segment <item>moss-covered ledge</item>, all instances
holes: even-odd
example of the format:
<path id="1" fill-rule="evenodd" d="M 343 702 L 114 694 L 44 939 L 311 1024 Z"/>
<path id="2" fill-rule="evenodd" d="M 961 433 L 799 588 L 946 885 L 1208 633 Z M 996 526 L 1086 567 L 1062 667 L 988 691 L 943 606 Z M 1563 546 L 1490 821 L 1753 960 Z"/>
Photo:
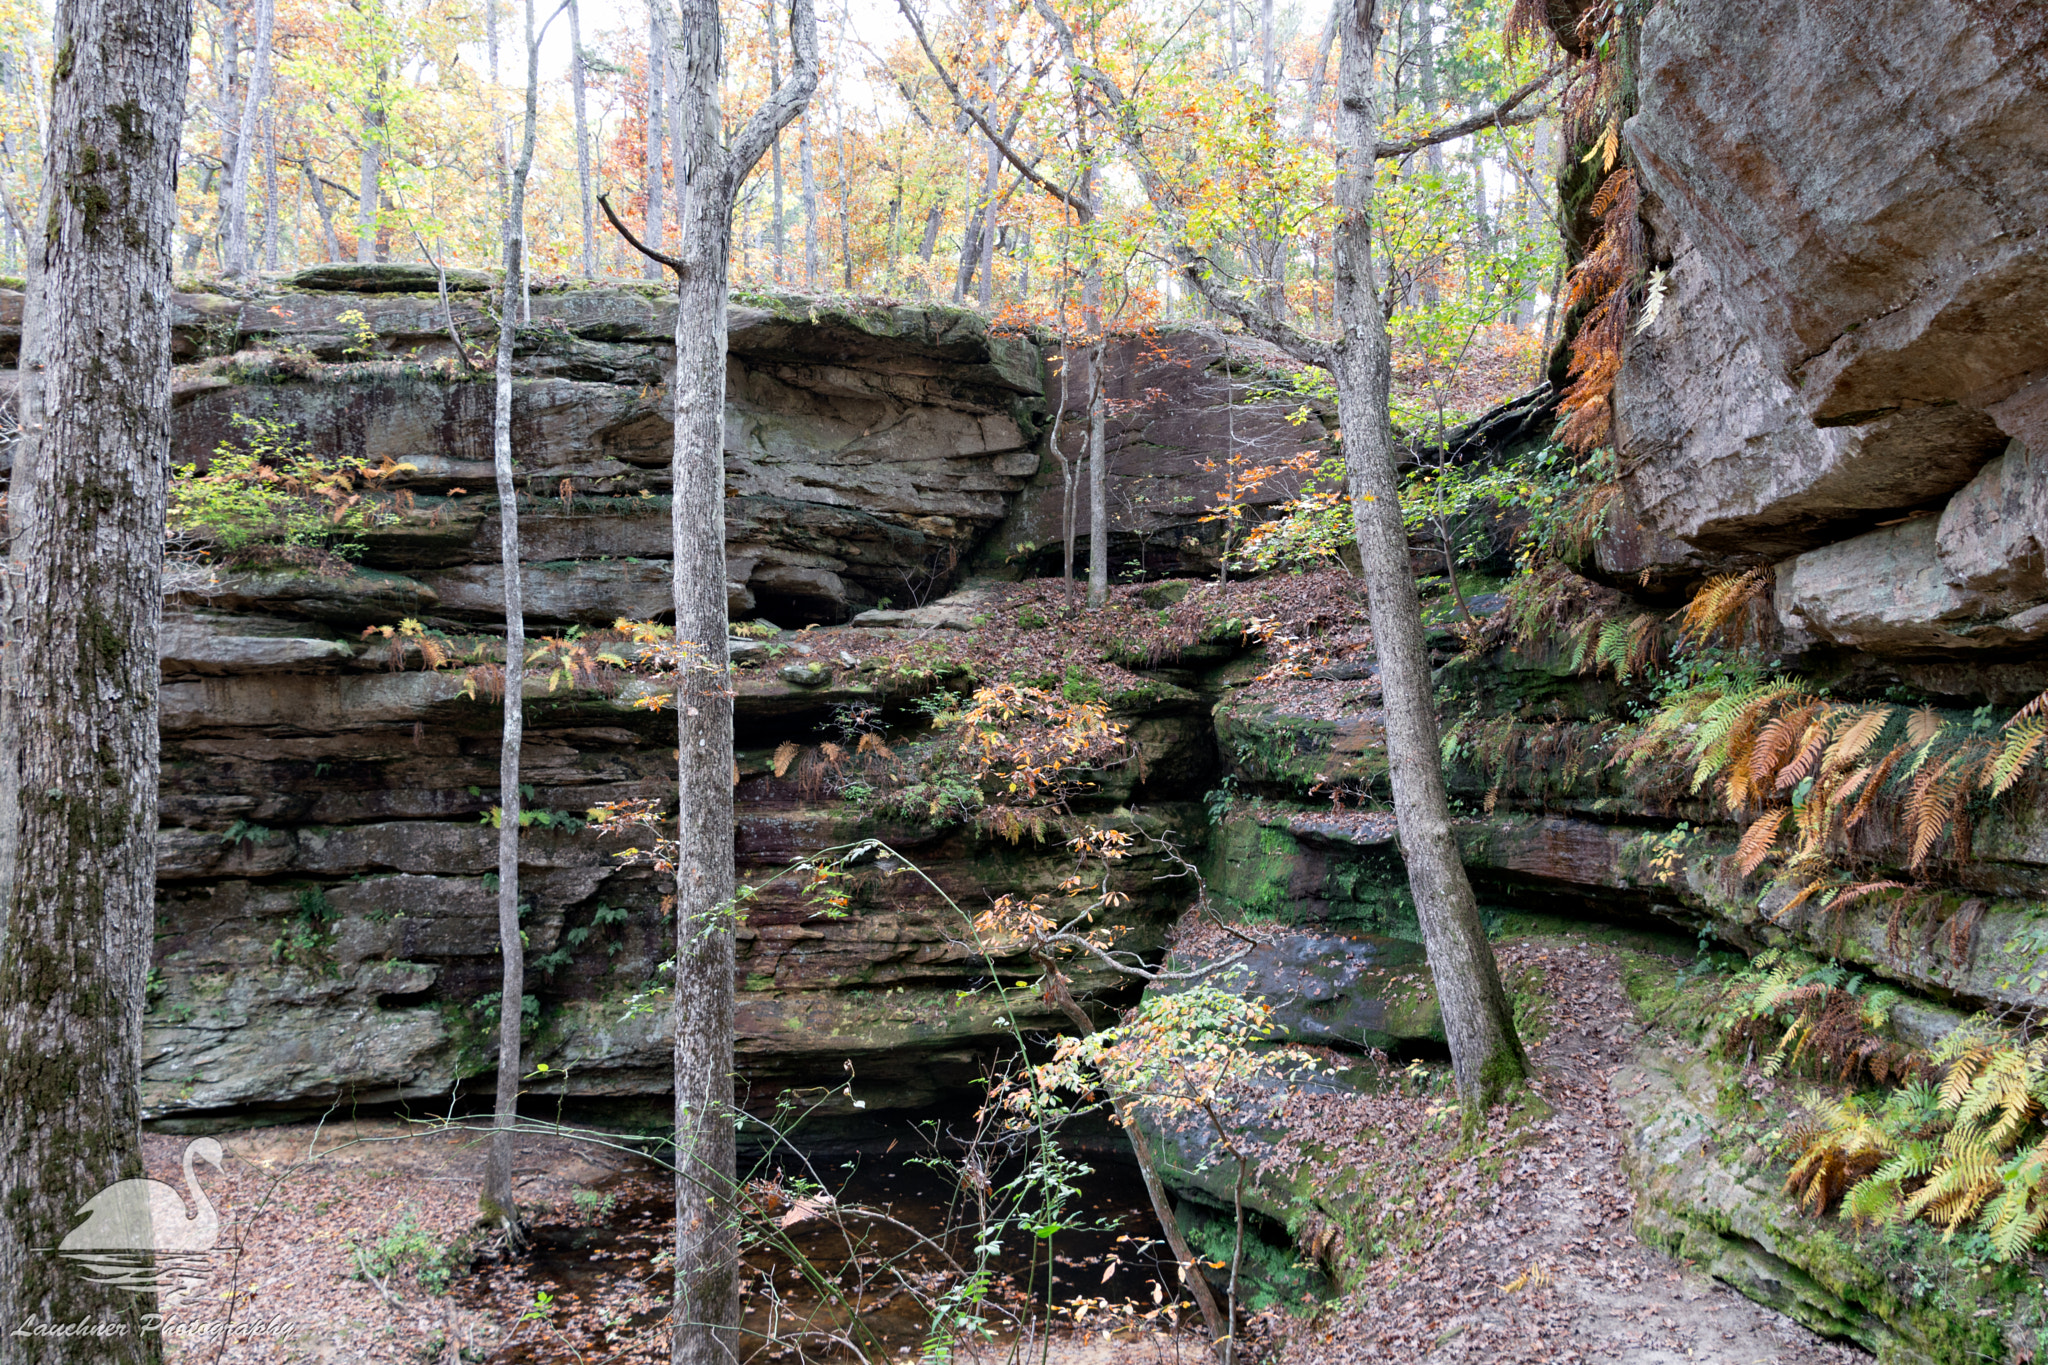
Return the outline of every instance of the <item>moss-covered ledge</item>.
<path id="1" fill-rule="evenodd" d="M 1807 1217 L 1781 1191 L 1783 1168 L 1759 1143 L 1774 1116 L 1750 1100 L 1733 1065 L 1667 1038 L 1639 1046 L 1632 1061 L 1611 1082 L 1615 1100 L 1632 1127 L 1621 1158 L 1636 1200 L 1635 1229 L 1644 1240 L 1824 1335 L 1854 1341 L 1887 1365 L 1943 1365 L 2031 1359 L 2048 1344 L 2048 1305 L 2038 1276 L 2022 1268 L 2000 1268 L 1962 1254 L 1924 1225 L 1860 1232 L 1838 1219 Z"/>

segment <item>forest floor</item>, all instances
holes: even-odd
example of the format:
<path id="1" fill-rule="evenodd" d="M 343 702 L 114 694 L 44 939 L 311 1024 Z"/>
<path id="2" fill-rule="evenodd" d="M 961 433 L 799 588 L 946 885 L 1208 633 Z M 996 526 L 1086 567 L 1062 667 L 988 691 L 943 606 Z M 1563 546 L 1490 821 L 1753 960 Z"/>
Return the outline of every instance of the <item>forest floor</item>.
<path id="1" fill-rule="evenodd" d="M 1620 1361 L 1633 1365 L 1812 1365 L 1869 1360 L 1861 1350 L 1831 1342 L 1639 1242 L 1631 1229 L 1632 1198 L 1618 1160 L 1627 1132 L 1611 1086 L 1646 1030 L 1622 985 L 1619 951 L 1586 937 L 1568 935 L 1498 945 L 1504 974 L 1541 1004 L 1531 1055 L 1539 1074 L 1532 1088 L 1551 1112 L 1503 1142 L 1504 1159 L 1478 1180 L 1473 1162 L 1445 1173 L 1416 1204 L 1438 1208 L 1421 1243 L 1374 1261 L 1361 1287 L 1311 1321 L 1287 1323 L 1273 1357 L 1286 1365 L 1342 1365 L 1371 1361 L 1440 1362 L 1475 1360 L 1552 1365 Z M 1411 1155 L 1432 1145 L 1424 1136 L 1401 1144 Z M 1377 1108 L 1389 1097 L 1371 1096 L 1357 1103 Z M 1412 1115 L 1395 1115 L 1394 1126 L 1412 1123 Z"/>
<path id="2" fill-rule="evenodd" d="M 1536 1118 L 1522 1126 L 1497 1124 L 1491 1159 L 1461 1159 L 1446 1105 L 1399 1090 L 1347 1098 L 1301 1118 L 1306 1129 L 1341 1125 L 1364 1172 L 1376 1151 L 1409 1171 L 1406 1188 L 1387 1192 L 1381 1227 L 1395 1229 L 1353 1293 L 1307 1319 L 1275 1312 L 1253 1322 L 1247 1355 L 1283 1365 L 1340 1365 L 1368 1361 L 1627 1362 L 1631 1365 L 1809 1365 L 1866 1360 L 1637 1242 L 1630 1228 L 1631 1199 L 1618 1160 L 1627 1132 L 1610 1087 L 1645 1031 L 1621 984 L 1619 951 L 1588 936 L 1550 935 L 1501 943 L 1503 970 L 1522 994 L 1538 1070 Z M 380 1118 L 222 1133 L 224 1168 L 196 1168 L 224 1228 L 207 1279 L 165 1310 L 169 1361 L 424 1365 L 662 1360 L 656 1250 L 666 1239 L 662 1172 L 637 1153 L 522 1132 L 515 1165 L 522 1204 L 559 1229 L 602 1224 L 613 1210 L 597 1191 L 645 1211 L 631 1220 L 643 1237 L 570 1287 L 519 1265 L 467 1274 L 483 1135 Z M 1068 1330 L 1056 1335 L 1047 1365 L 1193 1365 L 1211 1358 L 1196 1337 L 1158 1333 L 1095 1335 Z M 153 1134 L 144 1139 L 150 1174 L 176 1184 L 187 1138 Z M 519 1319 L 552 1289 L 546 1311 Z"/>

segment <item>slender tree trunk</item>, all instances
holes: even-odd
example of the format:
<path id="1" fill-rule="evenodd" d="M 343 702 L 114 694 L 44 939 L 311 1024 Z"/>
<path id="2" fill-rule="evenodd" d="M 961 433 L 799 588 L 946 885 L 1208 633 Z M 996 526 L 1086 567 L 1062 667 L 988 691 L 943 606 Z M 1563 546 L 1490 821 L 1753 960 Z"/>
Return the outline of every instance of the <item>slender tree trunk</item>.
<path id="1" fill-rule="evenodd" d="M 657 250 L 661 249 L 664 240 L 663 167 L 664 78 L 668 64 L 667 55 L 666 0 L 649 0 L 649 31 L 645 141 L 645 193 L 644 240 Z M 648 279 L 660 279 L 663 273 L 659 263 L 649 260 L 646 269 Z"/>
<path id="2" fill-rule="evenodd" d="M 1381 34 L 1375 0 L 1342 0 L 1347 8 L 1340 65 L 1336 253 L 1336 309 L 1344 342 L 1333 351 L 1347 469 L 1384 702 L 1384 721 L 1400 842 L 1450 1043 L 1460 1098 L 1476 1110 L 1523 1076 L 1528 1067 L 1453 832 L 1442 773 L 1431 671 L 1400 507 L 1389 405 L 1390 345 L 1372 255 L 1373 176 L 1379 105 L 1373 79 L 1373 57 Z"/>
<path id="3" fill-rule="evenodd" d="M 976 202 L 964 227 L 952 301 L 957 305 L 965 302 L 969 286 L 973 283 L 980 256 L 980 243 L 986 209 L 981 203 Z M 972 192 L 970 179 L 970 198 L 975 197 Z"/>
<path id="4" fill-rule="evenodd" d="M 1232 1319 L 1218 1304 L 1201 1270 L 1202 1259 L 1196 1257 L 1181 1229 L 1169 1194 L 1159 1173 L 1159 1163 L 1141 1123 L 1136 1099 L 1112 1088 L 1109 1093 L 1112 1112 L 1129 1137 L 1146 1191 L 1166 1240 L 1181 1269 L 1183 1279 L 1207 1326 L 1221 1365 L 1228 1365 L 1233 1353 L 1234 1336 Z M 1094 1021 L 1073 997 L 1055 963 L 1041 962 L 1054 1003 L 1067 1017 L 1083 1039 L 1097 1032 Z"/>
<path id="5" fill-rule="evenodd" d="M 1439 110 L 1439 91 L 1435 55 L 1434 32 L 1435 25 L 1432 0 L 1416 0 L 1416 49 L 1420 94 L 1426 108 L 1425 126 L 1436 120 Z M 1435 271 L 1432 267 L 1420 282 L 1420 299 L 1424 306 L 1434 308 L 1440 304 L 1440 290 Z M 1433 144 L 1426 151 L 1427 163 L 1433 176 L 1440 181 L 1445 167 L 1442 144 Z"/>
<path id="6" fill-rule="evenodd" d="M 854 291 L 854 267 L 851 243 L 851 169 L 847 154 L 845 92 L 836 76 L 833 98 L 835 121 L 835 152 L 838 174 L 838 204 L 837 213 L 840 229 L 840 246 L 842 262 L 842 286 L 849 295 Z M 835 36 L 833 70 L 839 71 L 838 51 L 850 23 L 849 5 L 843 0 L 839 31 Z"/>
<path id="7" fill-rule="evenodd" d="M 513 1180 L 513 1141 L 522 1064 L 524 953 L 519 921 L 520 776 L 523 735 L 523 670 L 525 647 L 518 498 L 511 446 L 512 362 L 516 334 L 513 301 L 524 288 L 524 201 L 536 143 L 540 35 L 535 30 L 534 0 L 525 0 L 525 35 L 528 63 L 521 150 L 511 172 L 505 219 L 500 227 L 505 278 L 496 361 L 493 441 L 506 631 L 501 747 L 498 912 L 502 965 L 494 1128 L 480 1206 L 481 1215 L 502 1227 L 515 1246 L 523 1239 Z"/>
<path id="8" fill-rule="evenodd" d="M 672 484 L 673 585 L 678 653 L 678 781 L 674 1048 L 677 1163 L 675 1292 L 672 1358 L 676 1365 L 729 1365 L 738 1358 L 739 1262 L 733 1211 L 736 1180 L 733 1102 L 734 954 L 733 736 L 725 572 L 723 463 L 729 252 L 736 193 L 783 128 L 803 113 L 818 81 L 816 27 L 811 0 L 790 0 L 792 74 L 727 144 L 721 101 L 723 54 L 718 0 L 682 0 L 678 70 L 682 99 L 677 177 L 679 254 L 657 258 L 677 273 Z"/>
<path id="9" fill-rule="evenodd" d="M 257 0 L 257 27 L 255 51 L 236 136 L 231 175 L 224 188 L 223 204 L 226 232 L 224 274 L 231 279 L 249 274 L 248 188 L 255 163 L 254 153 L 260 115 L 268 93 L 275 0 Z"/>
<path id="10" fill-rule="evenodd" d="M 924 269 L 921 273 L 922 278 L 920 292 L 928 296 L 931 292 L 930 267 L 944 219 L 944 208 L 942 200 L 934 203 L 928 211 L 920 245 L 920 259 Z"/>
<path id="11" fill-rule="evenodd" d="M 726 362 L 726 236 L 730 201 L 719 175 L 717 47 L 705 53 L 699 35 L 716 32 L 717 10 L 710 0 L 682 0 L 686 17 L 700 11 L 706 28 L 693 28 L 685 75 L 695 116 L 685 134 L 708 161 L 678 187 L 683 203 L 683 259 L 693 267 L 680 282 L 676 350 L 673 482 L 673 575 L 677 638 L 700 647 L 701 662 L 679 674 L 678 819 L 675 1076 L 678 1191 L 674 1361 L 724 1365 L 736 1337 L 738 1279 L 730 1197 L 735 1179 L 732 1103 L 734 954 L 731 925 L 725 921 L 734 888 L 732 789 L 732 705 L 728 688 L 724 539 L 724 385 Z"/>
<path id="12" fill-rule="evenodd" d="M 899 174 L 890 206 L 885 242 L 885 289 L 894 289 L 898 277 L 898 264 L 900 253 L 900 234 L 904 189 L 904 185 Z"/>
<path id="13" fill-rule="evenodd" d="M 339 262 L 343 257 L 343 248 L 333 221 L 333 215 L 327 202 L 321 182 L 312 168 L 310 156 L 301 163 L 302 174 L 311 193 L 322 228 L 329 260 Z"/>
<path id="14" fill-rule="evenodd" d="M 580 221 L 582 240 L 582 269 L 586 281 L 594 280 L 596 265 L 592 176 L 586 107 L 586 65 L 581 37 L 579 5 L 576 0 L 569 0 L 567 11 L 572 49 L 570 71 L 580 204 Z"/>
<path id="15" fill-rule="evenodd" d="M 809 131 L 808 115 L 799 122 L 799 155 L 802 203 L 804 216 L 805 274 L 805 289 L 811 292 L 816 292 L 821 268 L 819 236 L 817 191 L 812 142 Z"/>
<path id="16" fill-rule="evenodd" d="M 780 139 L 778 138 L 770 149 L 772 190 L 772 241 L 774 278 L 777 284 L 786 283 L 786 255 L 784 181 Z M 781 82 L 780 63 L 780 39 L 774 0 L 769 0 L 766 10 L 768 44 L 770 64 L 770 89 L 778 88 Z"/>
<path id="17" fill-rule="evenodd" d="M 1550 132 L 1548 122 L 1539 122 L 1534 126 L 1530 177 L 1523 183 L 1525 231 L 1533 237 L 1546 232 L 1548 216 L 1541 188 L 1552 173 Z M 1532 330 L 1536 323 L 1534 293 L 1531 289 L 1517 306 L 1515 320 L 1518 326 Z"/>
<path id="18" fill-rule="evenodd" d="M 363 112 L 358 202 L 356 259 L 358 263 L 369 263 L 376 259 L 376 241 L 383 145 L 388 116 L 383 104 L 385 81 L 381 68 L 369 104 Z"/>
<path id="19" fill-rule="evenodd" d="M 161 1334 L 143 1331 L 147 1297 L 100 1285 L 52 1251 L 78 1224 L 80 1207 L 114 1181 L 141 1176 L 139 1095 L 145 986 L 153 946 L 158 796 L 158 645 L 171 400 L 170 310 L 176 167 L 184 108 L 191 15 L 189 0 L 59 0 L 40 215 L 24 382 L 28 420 L 14 466 L 6 607 L 4 784 L 0 916 L 0 1361 L 58 1365 L 112 1365 L 161 1359 Z M 29 1323 L 103 1322 L 114 1335 L 35 1338 L 16 1334 Z"/>
<path id="20" fill-rule="evenodd" d="M 264 269 L 275 272 L 279 267 L 278 196 L 278 163 L 275 132 L 275 110 L 266 110 L 264 118 L 265 170 L 265 215 L 263 241 Z"/>
<path id="21" fill-rule="evenodd" d="M 985 193 L 987 205 L 981 224 L 979 242 L 979 269 L 978 304 L 985 314 L 992 306 L 994 252 L 998 216 L 1000 209 L 1000 177 L 1001 161 L 992 141 L 987 149 L 987 179 Z"/>
<path id="22" fill-rule="evenodd" d="M 1088 474 L 1091 532 L 1089 558 L 1088 605 L 1092 608 L 1103 607 L 1107 598 L 1110 531 L 1107 498 L 1106 412 L 1107 404 L 1105 364 L 1106 358 L 1106 338 L 1099 337 L 1094 346 L 1088 432 Z"/>
<path id="23" fill-rule="evenodd" d="M 1475 217 L 1475 236 L 1479 252 L 1483 255 L 1491 252 L 1494 235 L 1485 180 L 1485 160 L 1478 137 L 1471 139 L 1468 153 L 1468 162 L 1473 184 L 1473 205 Z"/>

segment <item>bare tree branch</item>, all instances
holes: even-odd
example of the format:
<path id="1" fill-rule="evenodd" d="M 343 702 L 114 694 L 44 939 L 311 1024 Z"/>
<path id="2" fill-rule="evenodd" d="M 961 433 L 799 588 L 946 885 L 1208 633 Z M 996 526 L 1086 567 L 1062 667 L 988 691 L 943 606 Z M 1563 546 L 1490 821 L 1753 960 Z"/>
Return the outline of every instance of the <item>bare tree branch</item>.
<path id="1" fill-rule="evenodd" d="M 909 0 L 897 0 L 899 8 L 912 28 L 933 69 L 939 77 L 956 105 L 984 134 L 1002 155 L 1028 180 L 1048 194 L 1074 210 L 1083 224 L 1091 222 L 1096 212 L 1092 201 L 1058 185 L 1035 170 L 1039 157 L 1027 162 L 1013 146 L 1004 132 L 998 130 L 979 106 L 969 101 L 939 57 Z M 1010 131 L 1015 131 L 1014 119 Z"/>
<path id="2" fill-rule="evenodd" d="M 781 131 L 802 114 L 818 84 L 817 38 L 814 8 L 810 5 L 792 4 L 791 13 L 792 66 L 789 75 L 763 104 L 754 111 L 727 149 L 728 169 L 734 186 L 742 182 L 769 149 Z"/>
<path id="3" fill-rule="evenodd" d="M 685 273 L 685 265 L 681 260 L 646 245 L 623 222 L 608 202 L 608 195 L 602 193 L 597 196 L 597 201 L 609 222 L 635 249 L 648 258 L 666 266 L 677 274 L 680 279 Z"/>
<path id="4" fill-rule="evenodd" d="M 1518 126 L 1536 121 L 1550 113 L 1547 103 L 1534 109 L 1515 112 L 1522 103 L 1549 85 L 1562 69 L 1555 67 L 1505 97 L 1492 108 L 1470 116 L 1458 122 L 1411 138 L 1376 144 L 1375 159 L 1385 159 L 1402 156 L 1476 133 L 1484 128 Z"/>

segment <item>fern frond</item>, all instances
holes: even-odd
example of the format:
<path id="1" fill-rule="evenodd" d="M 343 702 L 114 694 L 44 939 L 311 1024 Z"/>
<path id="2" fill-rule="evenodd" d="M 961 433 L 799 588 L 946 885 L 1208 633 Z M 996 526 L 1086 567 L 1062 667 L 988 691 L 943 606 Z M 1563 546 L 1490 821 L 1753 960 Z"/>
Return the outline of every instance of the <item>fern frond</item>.
<path id="1" fill-rule="evenodd" d="M 1938 767 L 1921 772 L 1914 780 L 1908 807 L 1908 815 L 1911 843 L 1909 866 L 1918 866 L 1926 859 L 1960 807 L 1966 794 L 1958 772 L 1960 754 Z"/>
<path id="2" fill-rule="evenodd" d="M 776 778 L 783 778 L 789 770 L 791 764 L 800 752 L 800 746 L 790 741 L 783 741 L 774 752 L 772 770 Z"/>
<path id="3" fill-rule="evenodd" d="M 1633 182 L 1633 172 L 1626 168 L 1609 176 L 1596 192 L 1587 208 L 1592 217 L 1604 217 L 1619 197 Z M 1603 134 L 1601 146 L 1616 132 L 1616 125 L 1610 121 L 1608 132 Z"/>
<path id="4" fill-rule="evenodd" d="M 1856 804 L 1845 818 L 1842 825 L 1845 835 L 1866 817 L 1883 788 L 1891 769 L 1896 765 L 1903 750 L 1895 748 L 1880 760 L 1858 799 Z"/>
<path id="5" fill-rule="evenodd" d="M 1828 899 L 1825 908 L 1831 912 L 1842 909 L 1854 901 L 1885 890 L 1905 890 L 1905 884 L 1894 881 L 1874 881 L 1845 887 Z"/>
<path id="6" fill-rule="evenodd" d="M 1833 727 L 1840 714 L 1840 708 L 1827 707 L 1820 710 L 1801 737 L 1794 757 L 1779 770 L 1774 783 L 1775 790 L 1783 791 L 1794 787 L 1814 769 L 1826 747 Z"/>
<path id="7" fill-rule="evenodd" d="M 1945 726 L 1944 718 L 1930 706 L 1923 706 L 1912 714 L 1908 722 L 1907 733 L 1909 742 L 1914 745 L 1925 745 L 1937 736 Z"/>
<path id="8" fill-rule="evenodd" d="M 1811 702 L 1780 713 L 1764 725 L 1751 752 L 1749 765 L 1752 777 L 1760 787 L 1768 787 L 1796 746 L 1807 725 L 1820 708 L 1820 703 Z"/>
<path id="9" fill-rule="evenodd" d="M 1709 579 L 1690 601 L 1682 613 L 1681 633 L 1697 642 L 1704 642 L 1727 627 L 1743 609 L 1763 591 L 1769 580 L 1766 570 L 1753 569 L 1741 574 L 1721 575 Z"/>
<path id="10" fill-rule="evenodd" d="M 1869 748 L 1883 730 L 1891 717 L 1891 707 L 1878 707 L 1861 713 L 1842 728 L 1825 753 L 1822 763 L 1823 770 L 1840 770 L 1856 760 Z"/>
<path id="11" fill-rule="evenodd" d="M 1807 884 L 1784 906 L 1780 910 L 1775 918 L 1780 922 L 1807 900 L 1826 888 L 1829 883 L 1817 878 Z"/>
<path id="12" fill-rule="evenodd" d="M 1772 682 L 1725 694 L 1708 706 L 1700 718 L 1691 755 L 1696 763 L 1692 792 L 1696 793 L 1709 777 L 1717 775 L 1728 762 L 1731 740 L 1738 736 L 1753 739 L 1758 723 L 1774 704 L 1799 693 L 1795 684 Z"/>
<path id="13" fill-rule="evenodd" d="M 1768 812 L 1756 820 L 1744 834 L 1738 846 L 1735 858 L 1737 868 L 1745 876 L 1751 875 L 1766 860 L 1791 810 L 1785 808 Z"/>
<path id="14" fill-rule="evenodd" d="M 2021 772 L 2048 740 L 2048 716 L 2040 716 L 2015 724 L 2010 723 L 1997 752 L 1986 768 L 1983 784 L 1993 797 L 2001 796 L 2016 783 Z"/>

